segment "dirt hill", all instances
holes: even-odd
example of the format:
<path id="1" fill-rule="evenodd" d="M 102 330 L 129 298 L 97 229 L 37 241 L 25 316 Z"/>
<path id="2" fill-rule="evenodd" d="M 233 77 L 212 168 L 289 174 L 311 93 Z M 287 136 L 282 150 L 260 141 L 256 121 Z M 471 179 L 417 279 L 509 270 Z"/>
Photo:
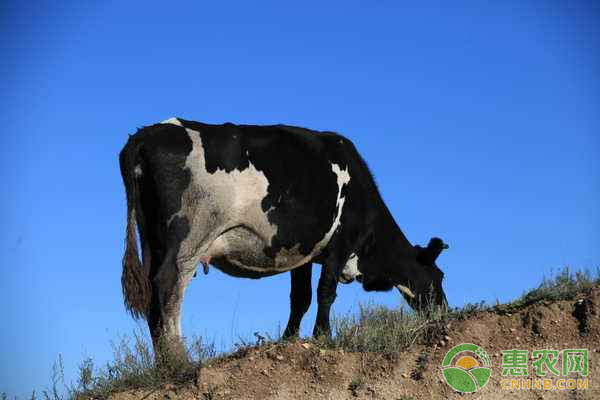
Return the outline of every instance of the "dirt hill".
<path id="1" fill-rule="evenodd" d="M 415 343 L 400 353 L 351 352 L 332 346 L 323 346 L 310 341 L 281 342 L 246 348 L 228 356 L 207 361 L 198 372 L 195 380 L 181 385 L 167 384 L 157 388 L 123 392 L 112 396 L 114 400 L 191 398 L 198 399 L 255 399 L 259 400 L 316 399 L 453 399 L 457 398 L 490 399 L 600 399 L 600 288 L 596 287 L 578 293 L 569 300 L 543 300 L 528 304 L 509 305 L 468 313 L 419 327 L 428 334 L 415 336 Z M 536 389 L 502 390 L 503 350 L 526 349 L 531 359 L 533 350 L 550 349 L 589 349 L 589 374 L 571 373 L 565 379 L 587 379 L 588 389 Z M 487 384 L 475 393 L 461 394 L 450 387 L 442 376 L 442 362 L 449 349 L 461 343 L 473 343 L 484 349 L 492 360 L 492 375 Z M 539 379 L 530 359 L 527 361 L 529 378 Z M 547 377 L 555 386 L 562 377 L 549 373 Z M 560 371 L 562 365 L 560 360 L 555 366 Z"/>

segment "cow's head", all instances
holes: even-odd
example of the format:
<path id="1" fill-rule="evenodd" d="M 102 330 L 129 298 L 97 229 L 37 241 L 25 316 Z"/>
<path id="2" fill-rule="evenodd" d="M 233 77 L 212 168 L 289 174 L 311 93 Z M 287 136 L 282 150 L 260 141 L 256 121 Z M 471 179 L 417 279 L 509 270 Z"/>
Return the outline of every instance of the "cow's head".
<path id="1" fill-rule="evenodd" d="M 414 246 L 408 249 L 399 245 L 396 249 L 392 243 L 375 243 L 371 240 L 357 252 L 351 254 L 339 279 L 343 283 L 349 283 L 355 280 L 362 283 L 363 287 L 366 291 L 387 291 L 396 287 L 411 307 L 417 310 L 424 310 L 433 305 L 445 306 L 447 302 L 445 294 L 442 287 L 443 273 L 434 262 L 443 250 L 449 247 L 440 238 L 432 238 L 427 247 Z"/>

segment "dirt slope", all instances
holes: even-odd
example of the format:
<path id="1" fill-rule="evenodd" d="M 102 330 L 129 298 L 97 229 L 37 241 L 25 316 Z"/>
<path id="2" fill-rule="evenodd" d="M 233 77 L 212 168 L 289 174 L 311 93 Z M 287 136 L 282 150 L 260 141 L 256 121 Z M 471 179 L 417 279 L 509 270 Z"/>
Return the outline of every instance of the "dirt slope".
<path id="1" fill-rule="evenodd" d="M 393 357 L 378 354 L 350 353 L 339 350 L 322 349 L 309 342 L 278 343 L 244 350 L 226 358 L 212 361 L 203 367 L 196 381 L 180 387 L 167 386 L 155 391 L 138 391 L 122 393 L 115 396 L 115 400 L 192 398 L 197 399 L 278 399 L 453 399 L 457 398 L 490 399 L 600 399 L 600 289 L 596 289 L 581 295 L 575 300 L 533 305 L 510 313 L 480 312 L 465 320 L 454 320 L 442 327 L 433 343 L 416 343 L 410 350 Z M 548 349 L 589 348 L 588 390 L 543 390 L 538 389 L 508 390 L 501 389 L 502 358 L 501 351 L 515 348 L 533 350 Z M 443 379 L 441 369 L 442 360 L 449 349 L 460 343 L 473 343 L 482 347 L 492 359 L 492 377 L 485 387 L 473 394 L 461 394 L 449 387 Z M 529 377 L 538 378 L 529 361 Z M 555 384 L 560 377 L 549 375 Z M 572 373 L 568 378 L 582 377 Z"/>

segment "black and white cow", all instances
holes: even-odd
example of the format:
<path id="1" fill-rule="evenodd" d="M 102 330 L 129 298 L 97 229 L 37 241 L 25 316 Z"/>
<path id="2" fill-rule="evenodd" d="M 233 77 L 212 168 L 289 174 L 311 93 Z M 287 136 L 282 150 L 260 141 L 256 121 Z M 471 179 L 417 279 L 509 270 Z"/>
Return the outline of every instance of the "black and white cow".
<path id="1" fill-rule="evenodd" d="M 311 263 L 323 265 L 317 290 L 318 308 L 314 334 L 330 334 L 329 310 L 335 298 L 338 281 L 347 282 L 358 276 L 365 290 L 385 291 L 397 287 L 412 307 L 423 308 L 426 298 L 438 305 L 446 304 L 442 284 L 443 274 L 434 263 L 439 252 L 413 247 L 397 225 L 381 197 L 367 166 L 350 140 L 338 134 L 282 125 L 263 126 L 223 124 L 214 125 L 174 118 L 143 128 L 130 138 L 120 154 L 120 167 L 126 190 L 128 215 L 122 282 L 126 306 L 133 316 L 147 318 L 156 352 L 181 352 L 180 310 L 185 289 L 200 263 L 207 272 L 209 264 L 232 276 L 258 278 L 291 271 L 291 311 L 285 335 L 290 336 L 297 334 L 301 320 L 311 302 Z M 142 261 L 137 256 L 136 223 L 139 231 Z"/>

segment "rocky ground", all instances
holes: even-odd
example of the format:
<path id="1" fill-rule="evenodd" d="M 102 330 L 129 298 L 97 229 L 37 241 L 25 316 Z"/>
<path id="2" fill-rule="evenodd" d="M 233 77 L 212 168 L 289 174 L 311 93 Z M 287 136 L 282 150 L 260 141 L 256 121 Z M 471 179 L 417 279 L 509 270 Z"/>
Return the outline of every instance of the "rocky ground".
<path id="1" fill-rule="evenodd" d="M 267 344 L 241 350 L 229 356 L 208 361 L 198 372 L 195 380 L 182 385 L 165 384 L 159 388 L 127 391 L 111 396 L 116 400 L 151 399 L 254 399 L 258 400 L 317 399 L 384 399 L 388 400 L 469 398 L 480 399 L 600 399 L 600 287 L 580 293 L 575 299 L 552 302 L 544 301 L 520 308 L 508 307 L 473 313 L 464 319 L 459 318 L 436 324 L 426 339 L 421 338 L 405 352 L 393 355 L 349 352 L 305 341 Z M 540 389 L 502 390 L 502 350 L 514 349 L 536 350 L 545 349 L 570 349 L 589 348 L 589 373 L 587 377 L 572 373 L 567 378 L 588 379 L 588 388 L 579 390 Z M 449 349 L 460 343 L 473 343 L 483 348 L 491 358 L 493 371 L 490 381 L 479 391 L 469 394 L 461 394 L 452 389 L 443 379 L 441 366 L 443 358 Z M 530 360 L 528 366 L 529 377 L 538 379 Z M 554 385 L 562 377 L 548 374 Z"/>

